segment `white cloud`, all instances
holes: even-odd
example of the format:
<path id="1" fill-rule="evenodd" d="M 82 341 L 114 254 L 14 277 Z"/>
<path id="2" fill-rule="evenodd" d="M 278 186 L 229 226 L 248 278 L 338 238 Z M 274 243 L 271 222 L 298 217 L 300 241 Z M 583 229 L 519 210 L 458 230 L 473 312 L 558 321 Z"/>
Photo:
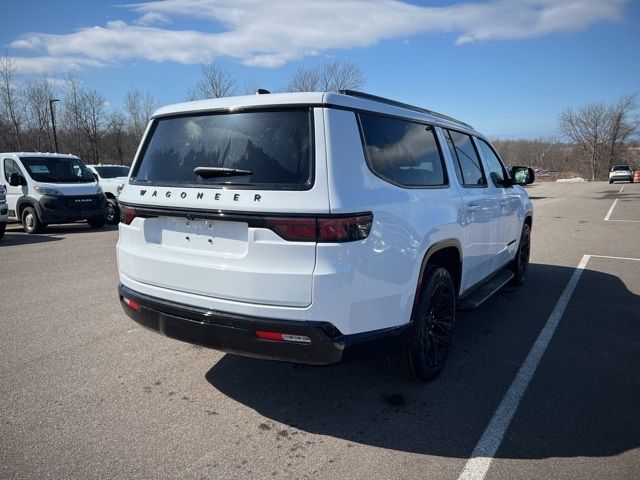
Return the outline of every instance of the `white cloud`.
<path id="1" fill-rule="evenodd" d="M 17 72 L 23 74 L 40 74 L 44 72 L 52 73 L 59 72 L 65 72 L 74 68 L 87 67 L 104 67 L 105 63 L 86 57 L 45 56 L 23 57 L 9 56 L 9 60 L 14 62 Z"/>
<path id="2" fill-rule="evenodd" d="M 404 38 L 423 33 L 443 32 L 455 35 L 457 44 L 491 40 L 511 40 L 537 37 L 553 32 L 581 31 L 597 21 L 621 21 L 627 0 L 493 0 L 483 3 L 458 3 L 442 7 L 423 7 L 396 0 L 270 0 L 167 0 L 134 4 L 127 7 L 141 16 L 132 24 L 116 20 L 103 27 L 84 28 L 68 34 L 30 33 L 13 42 L 10 47 L 41 53 L 42 57 L 21 57 L 20 64 L 26 68 L 33 68 L 34 63 L 40 61 L 52 63 L 54 58 L 63 64 L 98 66 L 131 59 L 143 59 L 158 62 L 172 61 L 187 64 L 203 63 L 221 56 L 231 57 L 251 66 L 274 67 L 325 51 L 371 46 L 382 40 L 393 38 Z M 168 29 L 158 24 L 176 24 L 182 19 L 194 19 L 211 25 L 210 31 Z"/>

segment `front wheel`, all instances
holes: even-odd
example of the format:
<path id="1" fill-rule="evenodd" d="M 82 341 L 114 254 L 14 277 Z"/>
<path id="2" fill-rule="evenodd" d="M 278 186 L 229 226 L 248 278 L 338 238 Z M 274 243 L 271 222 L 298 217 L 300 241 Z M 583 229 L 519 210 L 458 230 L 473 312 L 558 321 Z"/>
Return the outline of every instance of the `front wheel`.
<path id="1" fill-rule="evenodd" d="M 119 223 L 119 209 L 117 201 L 114 199 L 108 198 L 108 204 L 107 223 L 112 225 Z"/>
<path id="2" fill-rule="evenodd" d="M 26 233 L 30 234 L 34 234 L 42 232 L 46 226 L 39 218 L 36 211 L 33 207 L 26 207 L 22 213 L 21 219 L 23 228 Z"/>
<path id="3" fill-rule="evenodd" d="M 392 371 L 408 379 L 424 382 L 434 379 L 441 371 L 447 358 L 451 344 L 453 327 L 455 320 L 455 312 L 456 292 L 451 276 L 447 270 L 441 267 L 429 266 L 424 275 L 423 286 L 411 326 L 410 341 L 406 348 L 388 359 L 388 364 Z"/>
<path id="4" fill-rule="evenodd" d="M 514 278 L 511 280 L 511 284 L 517 286 L 521 285 L 525 282 L 528 269 L 530 253 L 530 241 L 531 229 L 529 225 L 525 223 L 522 230 L 519 246 L 515 258 L 511 264 L 510 267 L 514 274 Z"/>
<path id="5" fill-rule="evenodd" d="M 6 223 L 2 222 L 4 223 L 0 223 L 0 238 L 1 240 L 4 236 L 6 227 Z"/>

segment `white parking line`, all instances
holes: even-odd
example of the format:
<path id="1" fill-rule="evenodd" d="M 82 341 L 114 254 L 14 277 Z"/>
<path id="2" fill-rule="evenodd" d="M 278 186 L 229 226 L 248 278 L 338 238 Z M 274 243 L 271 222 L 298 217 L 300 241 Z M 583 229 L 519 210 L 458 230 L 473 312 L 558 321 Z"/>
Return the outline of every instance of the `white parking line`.
<path id="1" fill-rule="evenodd" d="M 617 203 L 618 199 L 615 199 L 609 210 L 604 219 L 604 221 L 609 221 L 610 218 Z"/>
<path id="2" fill-rule="evenodd" d="M 640 261 L 640 258 L 622 257 L 615 256 L 597 255 L 588 255 L 589 257 L 596 258 L 603 258 L 621 260 Z"/>
<path id="3" fill-rule="evenodd" d="M 539 334 L 530 351 L 480 439 L 458 480 L 483 480 L 486 474 L 527 387 L 533 376 L 542 356 L 549 344 L 551 339 L 581 276 L 591 256 L 584 255 L 574 271 L 568 283 L 557 302 L 545 325 Z"/>
<path id="4" fill-rule="evenodd" d="M 622 193 L 624 188 L 624 184 L 623 187 L 622 185 L 619 191 L 619 193 Z"/>

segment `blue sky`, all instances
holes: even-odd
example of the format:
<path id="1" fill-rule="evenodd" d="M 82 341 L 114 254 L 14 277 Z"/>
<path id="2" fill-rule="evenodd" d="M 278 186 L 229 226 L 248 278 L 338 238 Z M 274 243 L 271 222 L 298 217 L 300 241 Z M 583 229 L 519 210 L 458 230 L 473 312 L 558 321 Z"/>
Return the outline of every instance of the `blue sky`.
<path id="1" fill-rule="evenodd" d="M 621 0 L 517 0 L 412 2 L 395 0 L 308 0 L 295 2 L 283 0 L 176 0 L 131 4 L 123 2 L 0 0 L 0 42 L 24 75 L 36 74 L 45 69 L 61 79 L 66 69 L 77 65 L 87 85 L 102 92 L 114 108 L 120 107 L 124 93 L 133 86 L 151 92 L 163 105 L 184 100 L 187 87 L 199 79 L 200 64 L 214 59 L 235 75 L 241 88 L 247 80 L 272 90 L 285 86 L 288 76 L 300 65 L 314 65 L 333 59 L 356 61 L 367 77 L 366 91 L 441 111 L 465 120 L 487 135 L 504 138 L 555 135 L 557 116 L 563 108 L 595 101 L 613 101 L 625 94 L 640 93 L 640 3 Z"/>

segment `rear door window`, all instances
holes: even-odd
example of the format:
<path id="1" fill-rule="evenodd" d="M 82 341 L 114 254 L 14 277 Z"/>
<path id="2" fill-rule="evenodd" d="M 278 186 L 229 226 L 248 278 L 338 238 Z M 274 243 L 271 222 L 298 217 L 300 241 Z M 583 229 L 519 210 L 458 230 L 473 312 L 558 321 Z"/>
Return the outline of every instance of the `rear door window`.
<path id="1" fill-rule="evenodd" d="M 382 178 L 397 185 L 409 187 L 429 187 L 446 185 L 447 181 L 440 149 L 432 126 L 411 121 L 371 114 L 359 114 L 364 140 L 367 160 L 372 171 Z"/>
<path id="2" fill-rule="evenodd" d="M 311 188 L 313 181 L 313 159 L 312 110 L 307 108 L 227 113 L 212 113 L 161 118 L 155 120 L 132 177 L 133 183 L 164 185 L 196 186 L 200 187 L 232 185 L 236 188 L 281 189 L 298 190 Z M 231 169 L 242 174 L 230 174 L 202 177 L 193 171 L 199 167 L 218 169 Z"/>
<path id="3" fill-rule="evenodd" d="M 458 178 L 462 186 L 467 187 L 485 187 L 487 183 L 479 156 L 473 144 L 471 137 L 467 134 L 451 130 L 444 130 L 446 139 L 453 158 Z"/>

